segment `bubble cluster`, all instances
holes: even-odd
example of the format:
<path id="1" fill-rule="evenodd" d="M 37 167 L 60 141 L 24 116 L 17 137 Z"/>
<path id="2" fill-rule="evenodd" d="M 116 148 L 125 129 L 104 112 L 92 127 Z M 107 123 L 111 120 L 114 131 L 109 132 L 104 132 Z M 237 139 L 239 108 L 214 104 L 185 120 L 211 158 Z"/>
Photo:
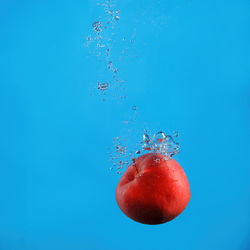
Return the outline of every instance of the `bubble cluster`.
<path id="1" fill-rule="evenodd" d="M 174 136 L 168 135 L 167 135 L 163 132 L 162 131 L 158 132 L 151 137 L 148 134 L 146 130 L 143 135 L 143 143 L 142 148 L 147 151 L 149 151 L 155 153 L 159 153 L 164 155 L 166 160 L 170 159 L 173 156 L 179 153 L 180 151 L 180 146 L 178 141 L 173 137 L 177 137 L 175 133 Z"/>
<path id="2" fill-rule="evenodd" d="M 97 87 L 100 91 L 104 91 L 108 89 L 109 84 L 107 82 L 101 83 L 98 81 L 98 87 Z"/>
<path id="3" fill-rule="evenodd" d="M 161 131 L 151 135 L 145 130 L 139 144 L 137 146 L 138 148 L 134 150 L 129 150 L 126 140 L 119 137 L 113 138 L 113 143 L 114 149 L 110 155 L 110 157 L 112 164 L 111 170 L 115 169 L 117 174 L 122 174 L 122 170 L 130 164 L 134 162 L 134 159 L 145 153 L 152 153 L 156 154 L 158 153 L 164 155 L 164 160 L 170 160 L 172 157 L 180 152 L 180 148 L 178 140 L 178 133 L 174 132 L 172 136 Z M 155 161 L 158 162 L 161 160 L 156 157 Z"/>
<path id="4" fill-rule="evenodd" d="M 120 137 L 116 137 L 113 139 L 114 151 L 111 155 L 110 153 L 110 159 L 112 163 L 112 168 L 111 166 L 110 170 L 116 169 L 115 170 L 117 174 L 122 174 L 122 170 L 123 168 L 128 166 L 129 164 L 129 157 L 131 156 L 129 152 L 127 150 L 127 146 L 126 148 L 125 143 Z"/>

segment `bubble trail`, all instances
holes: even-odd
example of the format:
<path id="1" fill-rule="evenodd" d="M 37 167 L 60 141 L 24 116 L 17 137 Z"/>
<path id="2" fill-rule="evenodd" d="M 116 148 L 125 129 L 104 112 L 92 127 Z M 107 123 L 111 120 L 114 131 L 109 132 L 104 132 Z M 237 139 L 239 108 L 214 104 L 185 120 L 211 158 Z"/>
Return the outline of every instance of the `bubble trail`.
<path id="1" fill-rule="evenodd" d="M 91 24 L 91 35 L 86 37 L 86 47 L 90 47 L 94 45 L 94 50 L 100 61 L 104 62 L 105 69 L 109 76 L 101 81 L 97 81 L 97 86 L 96 88 L 100 94 L 107 96 L 111 89 L 115 91 L 114 96 L 123 99 L 127 96 L 119 94 L 119 90 L 124 90 L 124 80 L 120 80 L 120 71 L 113 57 L 114 46 L 115 26 L 120 20 L 120 10 L 116 9 L 113 0 L 104 0 L 104 1 L 97 4 L 103 7 L 104 13 L 103 17 L 99 16 L 98 19 Z M 109 156 L 112 163 L 111 170 L 116 170 L 116 174 L 122 174 L 122 170 L 130 164 L 131 160 L 136 169 L 135 159 L 142 154 L 151 153 L 159 153 L 165 155 L 164 160 L 169 160 L 175 155 L 180 152 L 180 147 L 177 141 L 179 135 L 177 131 L 170 135 L 160 131 L 154 134 L 150 134 L 145 130 L 142 137 L 142 140 L 138 140 L 139 142 L 133 149 L 129 149 L 128 145 L 126 140 L 120 137 L 116 137 L 113 141 L 114 147 L 114 152 Z M 121 50 L 120 59 L 127 56 L 130 45 L 135 43 L 136 28 L 130 40 L 123 36 L 117 40 L 121 41 L 124 46 Z M 138 113 L 138 107 L 134 104 L 131 109 L 132 114 L 132 118 L 126 119 L 122 124 L 132 124 L 136 121 Z M 104 97 L 102 101 L 107 101 Z M 156 163 L 159 159 L 155 159 Z"/>
<path id="2" fill-rule="evenodd" d="M 104 14 L 103 16 L 99 16 L 98 20 L 94 21 L 92 24 L 92 34 L 87 37 L 85 47 L 89 47 L 94 44 L 94 51 L 97 56 L 106 63 L 108 72 L 111 74 L 110 79 L 105 78 L 107 79 L 104 81 L 109 83 L 109 88 L 113 88 L 115 90 L 119 89 L 120 85 L 123 81 L 118 76 L 119 69 L 114 64 L 111 59 L 112 55 L 112 51 L 114 40 L 112 36 L 115 36 L 114 30 L 116 25 L 120 19 L 120 10 L 115 8 L 114 1 L 112 0 L 105 0 L 105 1 L 97 3 L 97 5 L 103 7 Z M 98 89 L 102 94 L 104 93 L 103 89 L 98 87 Z M 120 96 L 121 100 L 125 96 Z M 114 97 L 118 95 L 113 94 Z M 99 82 L 98 85 L 99 87 Z"/>

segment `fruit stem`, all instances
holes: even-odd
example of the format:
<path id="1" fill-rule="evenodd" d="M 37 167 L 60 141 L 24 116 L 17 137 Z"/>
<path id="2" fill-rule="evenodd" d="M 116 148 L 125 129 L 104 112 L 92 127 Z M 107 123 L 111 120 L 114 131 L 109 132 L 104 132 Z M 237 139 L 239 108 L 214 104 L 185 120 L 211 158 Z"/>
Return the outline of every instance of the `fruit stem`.
<path id="1" fill-rule="evenodd" d="M 135 167 L 137 174 L 139 173 L 137 168 L 136 165 L 135 159 L 133 157 L 132 161 L 133 159 L 133 166 Z"/>

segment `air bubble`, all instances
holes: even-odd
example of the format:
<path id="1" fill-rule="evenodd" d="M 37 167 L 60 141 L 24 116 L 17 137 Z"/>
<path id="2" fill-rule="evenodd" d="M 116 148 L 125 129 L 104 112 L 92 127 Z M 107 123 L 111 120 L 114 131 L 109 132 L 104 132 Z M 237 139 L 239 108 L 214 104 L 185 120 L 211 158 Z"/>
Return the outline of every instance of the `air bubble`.
<path id="1" fill-rule="evenodd" d="M 160 159 L 158 158 L 157 157 L 154 161 L 157 163 L 160 163 Z"/>
<path id="2" fill-rule="evenodd" d="M 104 91 L 108 89 L 109 84 L 106 82 L 102 83 L 98 82 L 98 87 L 97 88 L 102 91 Z"/>
<path id="3" fill-rule="evenodd" d="M 92 23 L 92 26 L 95 31 L 99 33 L 100 32 L 102 31 L 101 26 L 102 28 L 102 23 L 99 21 L 95 21 L 97 22 Z"/>

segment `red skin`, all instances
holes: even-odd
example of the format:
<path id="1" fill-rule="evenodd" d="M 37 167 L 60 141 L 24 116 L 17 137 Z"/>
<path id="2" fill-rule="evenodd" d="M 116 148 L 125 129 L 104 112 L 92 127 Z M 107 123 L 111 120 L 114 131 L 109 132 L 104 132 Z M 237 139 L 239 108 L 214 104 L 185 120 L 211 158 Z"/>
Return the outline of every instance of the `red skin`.
<path id="1" fill-rule="evenodd" d="M 139 157 L 135 161 L 135 165 L 131 164 L 125 172 L 117 186 L 116 191 L 116 200 L 119 207 L 127 216 L 136 221 L 144 224 L 148 224 L 152 225 L 165 223 L 177 217 L 186 207 L 190 199 L 190 189 L 188 181 L 183 169 L 181 167 L 174 159 L 164 160 L 164 155 L 149 153 Z"/>

